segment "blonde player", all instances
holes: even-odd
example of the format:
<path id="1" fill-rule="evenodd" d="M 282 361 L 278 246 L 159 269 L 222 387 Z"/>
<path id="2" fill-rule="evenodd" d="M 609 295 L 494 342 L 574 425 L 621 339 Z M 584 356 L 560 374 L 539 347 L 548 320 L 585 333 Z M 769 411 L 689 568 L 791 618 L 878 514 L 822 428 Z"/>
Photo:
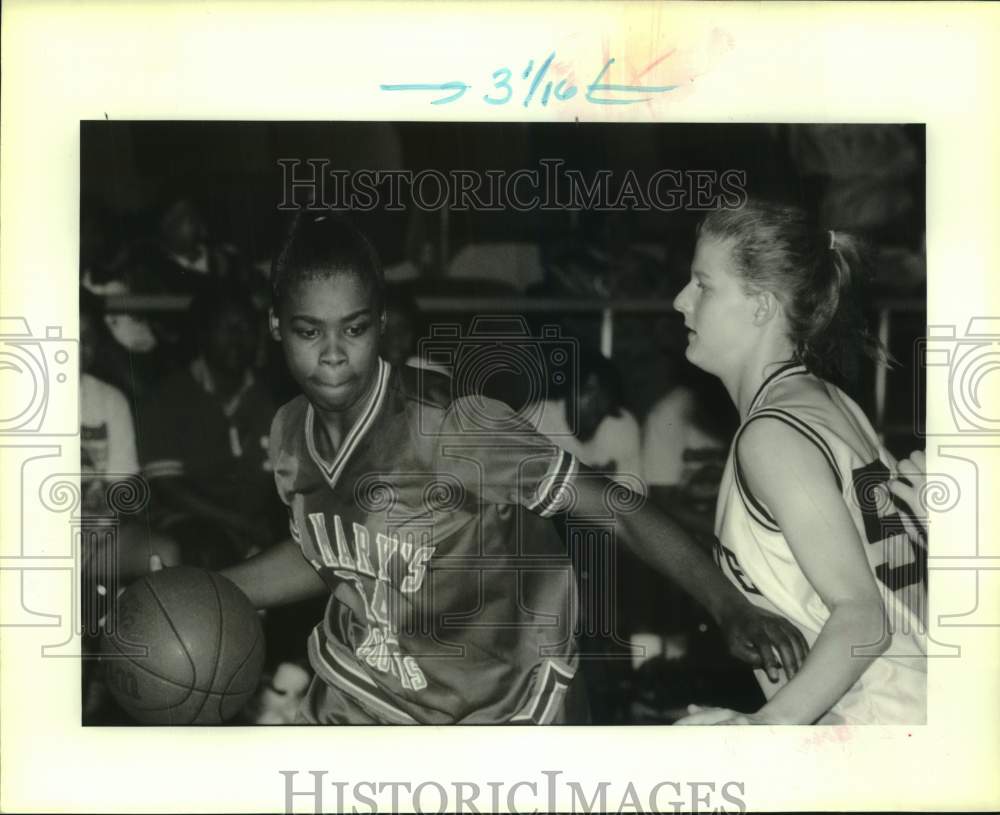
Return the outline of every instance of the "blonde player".
<path id="1" fill-rule="evenodd" d="M 760 682 L 768 702 L 752 715 L 721 709 L 695 710 L 682 724 L 799 724 L 822 723 L 913 724 L 925 722 L 926 662 L 924 631 L 926 592 L 926 552 L 909 538 L 890 494 L 901 492 L 895 464 L 859 407 L 830 381 L 866 352 L 877 357 L 879 348 L 865 331 L 853 285 L 859 270 L 857 245 L 849 235 L 818 230 L 801 210 L 751 201 L 740 210 L 712 212 L 700 227 L 690 281 L 674 301 L 689 330 L 687 358 L 721 379 L 739 411 L 741 423 L 730 450 L 716 511 L 717 561 L 728 577 L 754 604 L 792 619 L 812 646 L 801 671 L 784 683 Z"/>

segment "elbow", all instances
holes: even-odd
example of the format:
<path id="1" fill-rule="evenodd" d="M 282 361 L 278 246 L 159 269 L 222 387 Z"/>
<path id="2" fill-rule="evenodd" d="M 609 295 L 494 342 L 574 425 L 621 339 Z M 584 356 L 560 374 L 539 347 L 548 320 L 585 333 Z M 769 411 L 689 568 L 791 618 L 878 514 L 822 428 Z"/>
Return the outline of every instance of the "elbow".
<path id="1" fill-rule="evenodd" d="M 872 642 L 871 655 L 877 658 L 889 650 L 892 640 L 892 633 L 883 603 L 881 601 L 865 608 L 865 630 L 867 641 Z"/>
<path id="2" fill-rule="evenodd" d="M 849 615 L 852 634 L 852 655 L 876 658 L 888 651 L 892 641 L 892 634 L 884 604 L 880 597 L 846 604 L 840 608 Z"/>

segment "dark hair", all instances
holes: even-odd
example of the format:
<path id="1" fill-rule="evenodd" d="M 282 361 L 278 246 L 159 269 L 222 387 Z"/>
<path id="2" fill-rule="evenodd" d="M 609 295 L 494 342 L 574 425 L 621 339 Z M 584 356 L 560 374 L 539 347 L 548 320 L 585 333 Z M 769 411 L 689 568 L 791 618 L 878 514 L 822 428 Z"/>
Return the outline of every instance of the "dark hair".
<path id="1" fill-rule="evenodd" d="M 383 309 L 385 289 L 383 270 L 378 256 L 370 240 L 343 216 L 330 213 L 320 213 L 298 210 L 293 218 L 282 244 L 272 263 L 272 301 L 275 311 L 279 310 L 291 286 L 304 280 L 325 279 L 344 273 L 355 273 L 367 288 L 377 313 Z"/>
<path id="2" fill-rule="evenodd" d="M 862 308 L 862 288 L 868 275 L 865 246 L 858 237 L 844 232 L 824 230 L 800 208 L 755 200 L 750 200 L 740 209 L 712 211 L 699 225 L 698 233 L 733 241 L 732 256 L 748 292 L 768 290 L 780 301 L 785 313 L 796 360 L 820 377 L 851 381 L 857 378 L 859 357 L 864 356 L 885 362 L 889 357 L 867 327 Z"/>
<path id="3" fill-rule="evenodd" d="M 234 309 L 241 311 L 250 321 L 251 325 L 256 324 L 258 313 L 249 294 L 240 289 L 225 286 L 220 283 L 210 285 L 195 295 L 188 308 L 188 318 L 193 337 L 201 341 L 221 314 Z"/>

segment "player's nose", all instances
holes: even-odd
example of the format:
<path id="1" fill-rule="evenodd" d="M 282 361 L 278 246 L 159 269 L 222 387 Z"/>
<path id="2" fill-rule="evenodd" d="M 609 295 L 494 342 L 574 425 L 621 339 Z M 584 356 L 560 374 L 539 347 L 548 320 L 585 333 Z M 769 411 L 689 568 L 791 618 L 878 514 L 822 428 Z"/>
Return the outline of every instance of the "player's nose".
<path id="1" fill-rule="evenodd" d="M 674 309 L 685 315 L 688 311 L 688 299 L 687 295 L 690 287 L 690 282 L 678 293 L 673 302 Z"/>
<path id="2" fill-rule="evenodd" d="M 343 364 L 346 360 L 346 352 L 336 336 L 327 336 L 322 345 L 320 351 L 320 362 L 329 365 L 336 365 Z"/>

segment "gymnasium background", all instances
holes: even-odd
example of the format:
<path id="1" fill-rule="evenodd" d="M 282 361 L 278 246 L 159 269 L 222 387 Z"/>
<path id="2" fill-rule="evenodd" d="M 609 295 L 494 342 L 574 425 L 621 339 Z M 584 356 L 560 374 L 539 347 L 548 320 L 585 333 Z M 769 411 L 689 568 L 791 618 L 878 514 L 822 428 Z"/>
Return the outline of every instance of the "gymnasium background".
<path id="1" fill-rule="evenodd" d="M 825 228 L 858 231 L 875 247 L 868 311 L 871 326 L 896 360 L 888 369 L 866 362 L 845 388 L 858 400 L 897 457 L 922 445 L 922 380 L 915 342 L 924 334 L 926 317 L 924 128 L 917 125 L 684 125 L 183 122 L 84 122 L 81 126 L 81 288 L 99 304 L 101 326 L 91 374 L 124 393 L 134 417 L 140 462 L 151 401 L 162 398 L 162 383 L 199 353 L 186 309 L 206 274 L 249 296 L 258 314 L 251 365 L 256 382 L 276 406 L 295 395 L 277 349 L 264 332 L 270 259 L 282 228 L 286 173 L 278 161 L 320 159 L 341 170 L 466 170 L 511 173 L 556 159 L 587 177 L 605 169 L 617 180 L 631 170 L 641 181 L 659 170 L 741 171 L 751 196 L 795 201 L 814 211 Z M 651 424 L 677 401 L 692 438 L 715 440 L 692 448 L 723 449 L 736 417 L 721 386 L 693 369 L 683 358 L 684 333 L 671 301 L 687 279 L 698 211 L 599 211 L 591 209 L 459 211 L 446 207 L 427 211 L 411 205 L 394 212 L 383 207 L 350 215 L 375 243 L 408 333 L 407 354 L 419 355 L 420 343 L 442 325 L 456 325 L 467 335 L 485 315 L 519 316 L 534 331 L 553 324 L 585 350 L 612 360 L 619 406 L 635 420 L 643 446 L 657 433 Z M 645 573 L 627 554 L 593 550 L 579 553 L 582 596 L 599 595 L 611 604 L 581 624 L 583 663 L 596 724 L 669 723 L 691 700 L 753 710 L 759 693 L 750 674 L 724 656 L 709 620 L 678 591 Z M 707 541 L 713 506 L 711 455 L 694 479 L 689 477 L 698 451 L 679 450 L 684 476 L 650 484 L 650 498 L 671 509 L 683 503 L 691 530 Z M 315 605 L 268 616 L 269 679 L 285 665 L 304 667 L 304 633 L 318 616 Z M 84 720 L 94 724 L 128 723 L 110 701 L 85 687 Z M 487 386 L 515 403 L 525 397 L 517 375 L 501 369 Z M 186 254 L 193 265 L 183 274 L 170 265 Z M 260 722 L 262 701 L 239 721 Z M 635 643 L 645 646 L 644 658 L 633 653 Z"/>

